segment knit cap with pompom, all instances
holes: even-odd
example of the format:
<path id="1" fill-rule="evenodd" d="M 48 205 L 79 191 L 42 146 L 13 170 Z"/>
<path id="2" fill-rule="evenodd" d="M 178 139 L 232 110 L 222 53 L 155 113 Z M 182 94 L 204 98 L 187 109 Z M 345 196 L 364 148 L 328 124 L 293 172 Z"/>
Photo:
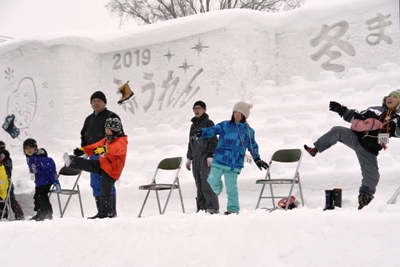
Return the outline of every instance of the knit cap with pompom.
<path id="1" fill-rule="evenodd" d="M 245 116 L 246 119 L 248 119 L 250 114 L 250 109 L 253 108 L 253 104 L 250 104 L 243 101 L 239 101 L 241 102 L 236 103 L 234 107 L 233 106 L 233 111 L 237 111 L 241 113 Z"/>

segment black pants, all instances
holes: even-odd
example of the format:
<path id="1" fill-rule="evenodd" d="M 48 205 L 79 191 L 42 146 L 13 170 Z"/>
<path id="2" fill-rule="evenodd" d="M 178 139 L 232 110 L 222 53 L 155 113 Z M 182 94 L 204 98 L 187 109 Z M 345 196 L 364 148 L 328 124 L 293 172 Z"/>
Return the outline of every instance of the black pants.
<path id="1" fill-rule="evenodd" d="M 7 208 L 4 212 L 4 217 L 3 215 L 3 211 L 5 204 L 6 203 L 0 203 L 0 218 L 3 217 L 5 219 L 9 218 L 8 217 L 8 210 Z M 3 200 L 1 197 L 0 200 Z"/>
<path id="2" fill-rule="evenodd" d="M 34 202 L 34 211 L 39 211 L 43 213 L 49 214 L 53 214 L 52 206 L 49 200 L 48 194 L 51 186 L 51 183 L 50 185 L 46 185 L 40 186 L 35 187 Z"/>
<path id="3" fill-rule="evenodd" d="M 109 216 L 109 214 L 115 213 L 115 198 L 113 203 L 112 200 L 112 188 L 116 180 L 111 177 L 104 171 L 100 167 L 100 161 L 96 160 L 85 159 L 80 157 L 74 156 L 70 156 L 71 164 L 67 167 L 71 168 L 78 169 L 92 173 L 95 173 L 101 175 L 100 192 L 100 206 L 99 213 L 103 216 Z"/>
<path id="4" fill-rule="evenodd" d="M 95 173 L 102 176 L 101 182 L 100 185 L 100 196 L 102 197 L 111 196 L 112 194 L 112 187 L 115 183 L 115 179 L 111 178 L 108 174 L 101 169 L 99 160 L 97 160 L 85 159 L 80 157 L 74 156 L 70 156 L 71 162 L 71 163 L 68 167 L 85 171 L 92 173 Z"/>
<path id="5" fill-rule="evenodd" d="M 202 210 L 210 209 L 214 209 L 219 210 L 219 203 L 218 196 L 215 194 L 207 180 L 210 172 L 210 168 L 207 164 L 206 158 L 201 157 L 197 157 L 192 160 L 192 168 L 193 176 L 195 180 L 197 191 L 197 196 L 196 201 L 197 207 L 197 211 Z"/>
<path id="6" fill-rule="evenodd" d="M 102 175 L 102 169 L 100 168 L 100 164 L 99 160 L 95 160 L 87 159 L 80 157 L 74 156 L 70 156 L 71 162 L 71 163 L 68 167 L 70 168 L 77 169 L 100 175 Z"/>

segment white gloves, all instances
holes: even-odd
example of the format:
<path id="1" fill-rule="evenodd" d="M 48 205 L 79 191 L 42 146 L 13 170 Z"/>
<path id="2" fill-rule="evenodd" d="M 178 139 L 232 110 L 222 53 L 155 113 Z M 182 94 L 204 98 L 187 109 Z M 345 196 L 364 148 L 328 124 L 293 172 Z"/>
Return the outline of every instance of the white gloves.
<path id="1" fill-rule="evenodd" d="M 190 171 L 191 169 L 191 164 L 192 160 L 188 159 L 187 160 L 186 165 L 186 169 Z"/>
<path id="2" fill-rule="evenodd" d="M 205 160 L 207 161 L 207 166 L 210 167 L 212 162 L 213 158 L 209 157 Z"/>

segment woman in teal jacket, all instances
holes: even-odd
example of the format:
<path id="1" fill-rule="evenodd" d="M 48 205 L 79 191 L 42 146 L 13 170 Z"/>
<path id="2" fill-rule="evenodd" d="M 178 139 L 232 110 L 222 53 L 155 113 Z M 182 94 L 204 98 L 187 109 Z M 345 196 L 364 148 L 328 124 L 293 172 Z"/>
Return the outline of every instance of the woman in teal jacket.
<path id="1" fill-rule="evenodd" d="M 238 176 L 244 165 L 244 161 L 246 149 L 250 152 L 255 162 L 260 170 L 264 169 L 268 169 L 268 164 L 261 160 L 259 155 L 258 146 L 255 140 L 255 132 L 246 121 L 250 114 L 250 110 L 253 106 L 250 104 L 240 101 L 234 105 L 232 116 L 230 121 L 224 121 L 214 126 L 197 130 L 192 133 L 192 137 L 209 138 L 219 135 L 218 145 L 215 151 L 209 176 L 207 180 L 214 192 L 218 195 L 222 192 L 223 186 L 221 178 L 224 174 L 227 196 L 228 200 L 227 205 L 227 210 L 224 214 L 226 215 L 234 213 L 238 214 L 240 209 L 239 204 L 237 181 Z"/>

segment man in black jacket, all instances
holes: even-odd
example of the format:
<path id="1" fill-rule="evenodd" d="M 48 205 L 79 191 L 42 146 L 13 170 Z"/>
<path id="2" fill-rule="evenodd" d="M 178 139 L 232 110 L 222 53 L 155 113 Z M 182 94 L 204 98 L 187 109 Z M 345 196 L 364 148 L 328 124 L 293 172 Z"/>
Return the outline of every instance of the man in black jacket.
<path id="1" fill-rule="evenodd" d="M 213 191 L 207 181 L 214 152 L 216 148 L 218 141 L 217 137 L 207 139 L 199 138 L 189 138 L 186 167 L 188 171 L 192 170 L 197 190 L 196 205 L 197 203 L 197 211 L 204 210 L 208 213 L 213 214 L 219 213 L 219 205 L 218 196 Z M 206 104 L 202 101 L 196 101 L 193 106 L 193 110 L 195 117 L 192 118 L 192 124 L 190 129 L 190 133 L 198 129 L 214 126 L 213 122 L 206 113 Z"/>
<path id="2" fill-rule="evenodd" d="M 99 141 L 105 137 L 105 128 L 104 126 L 107 119 L 116 117 L 120 119 L 118 115 L 111 111 L 106 108 L 107 101 L 106 97 L 104 93 L 100 91 L 96 91 L 91 95 L 90 100 L 91 105 L 93 109 L 93 113 L 86 117 L 83 127 L 81 131 L 81 147 L 89 145 Z M 92 172 L 90 175 L 90 184 L 93 190 L 93 196 L 95 197 L 96 205 L 97 209 L 99 209 L 100 199 L 100 186 L 101 176 Z M 116 214 L 116 191 L 115 186 L 113 186 L 112 193 L 112 212 L 115 218 Z M 90 156 L 90 159 L 98 159 L 98 155 Z"/>

